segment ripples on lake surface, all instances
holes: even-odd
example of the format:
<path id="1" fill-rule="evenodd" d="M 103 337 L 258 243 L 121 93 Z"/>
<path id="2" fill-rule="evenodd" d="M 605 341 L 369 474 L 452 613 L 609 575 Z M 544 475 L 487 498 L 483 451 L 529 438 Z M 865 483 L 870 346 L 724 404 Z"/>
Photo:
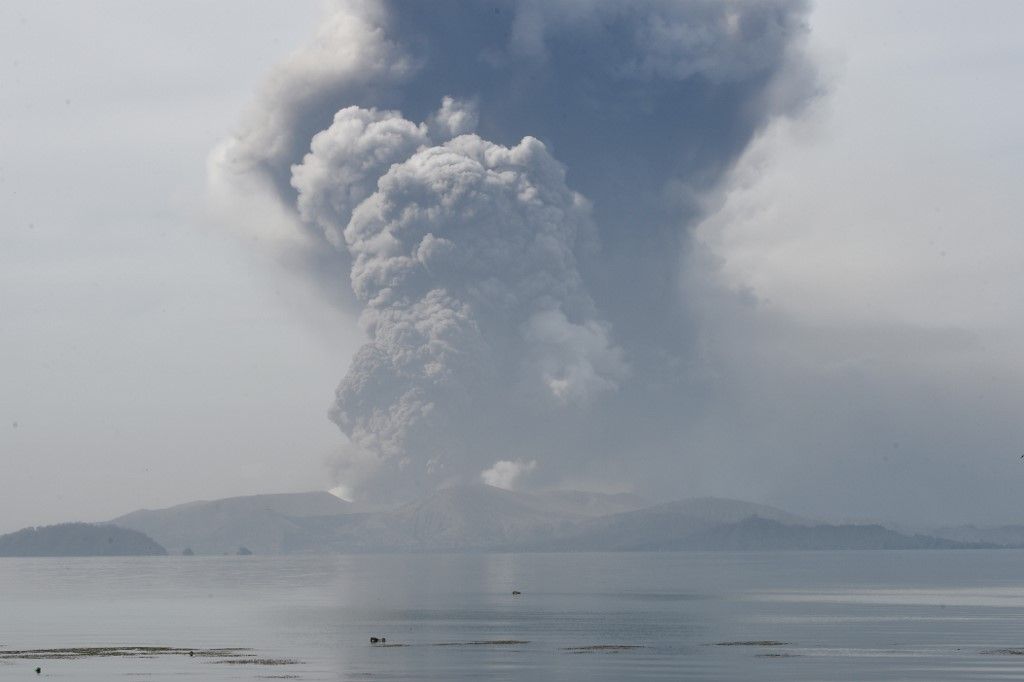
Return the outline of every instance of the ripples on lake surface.
<path id="1" fill-rule="evenodd" d="M 616 680 L 639 679 L 747 680 L 947 680 L 1024 679 L 1024 551 L 994 551 L 402 555 L 291 557 L 183 557 L 64 559 L 0 559 L 0 679 L 23 679 L 39 665 L 44 676 L 80 680 L 148 678 L 351 680 Z M 385 635 L 388 646 L 370 645 L 370 635 Z M 104 652 L 95 647 L 155 647 Z"/>

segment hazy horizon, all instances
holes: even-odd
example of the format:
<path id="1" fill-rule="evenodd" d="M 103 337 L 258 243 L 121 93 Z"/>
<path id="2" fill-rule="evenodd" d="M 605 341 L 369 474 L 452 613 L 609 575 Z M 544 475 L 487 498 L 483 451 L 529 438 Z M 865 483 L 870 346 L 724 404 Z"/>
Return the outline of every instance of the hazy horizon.
<path id="1" fill-rule="evenodd" d="M 1015 3 L 608 3 L 410 3 L 370 0 L 328 3 L 6 3 L 0 9 L 0 141 L 0 312 L 0 533 L 63 521 L 109 519 L 133 510 L 250 494 L 332 490 L 363 500 L 412 499 L 440 486 L 473 481 L 526 491 L 557 488 L 636 493 L 655 502 L 712 495 L 768 504 L 811 519 L 869 518 L 910 525 L 1022 523 L 1023 452 L 1024 234 L 1020 229 L 1024 98 L 1016 85 L 1024 50 L 1015 33 L 1024 8 Z"/>

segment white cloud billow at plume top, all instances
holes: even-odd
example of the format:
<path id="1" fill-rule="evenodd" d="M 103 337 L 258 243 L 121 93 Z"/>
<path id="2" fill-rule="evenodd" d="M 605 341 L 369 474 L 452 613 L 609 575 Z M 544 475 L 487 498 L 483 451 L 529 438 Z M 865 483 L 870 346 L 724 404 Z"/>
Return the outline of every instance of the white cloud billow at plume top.
<path id="1" fill-rule="evenodd" d="M 297 204 L 300 216 L 306 221 L 320 227 L 334 247 L 345 248 L 342 232 L 356 206 L 375 191 L 378 179 L 395 163 L 407 159 L 420 147 L 428 142 L 426 125 L 416 125 L 405 119 L 398 112 L 348 107 L 336 113 L 331 126 L 313 137 L 310 151 L 300 164 L 293 166 L 291 183 L 298 193 Z"/>
<path id="2" fill-rule="evenodd" d="M 521 478 L 536 469 L 538 463 L 534 460 L 525 461 L 521 460 L 499 460 L 491 467 L 481 473 L 481 479 L 485 484 L 508 490 L 514 489 Z"/>

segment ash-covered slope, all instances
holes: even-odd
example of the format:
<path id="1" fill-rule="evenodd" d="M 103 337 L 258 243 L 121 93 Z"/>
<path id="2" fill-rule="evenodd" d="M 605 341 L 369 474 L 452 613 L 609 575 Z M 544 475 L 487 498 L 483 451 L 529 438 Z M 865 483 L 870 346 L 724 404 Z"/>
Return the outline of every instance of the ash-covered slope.
<path id="1" fill-rule="evenodd" d="M 316 540 L 303 538 L 308 532 L 297 520 L 307 517 L 343 514 L 350 509 L 350 504 L 326 492 L 318 492 L 257 495 L 194 502 L 157 510 L 139 510 L 114 519 L 113 523 L 149 534 L 174 554 L 190 547 L 197 554 L 212 554 L 235 553 L 242 545 L 258 554 L 278 554 L 297 544 L 305 545 Z"/>
<path id="2" fill-rule="evenodd" d="M 0 536 L 0 557 L 117 556 L 141 556 L 166 555 L 167 551 L 144 533 L 108 524 L 66 523 L 52 526 L 26 528 L 13 533 Z"/>
<path id="3" fill-rule="evenodd" d="M 650 502 L 636 494 L 628 493 L 601 493 L 571 490 L 548 490 L 530 495 L 538 505 L 553 512 L 588 517 L 596 517 L 642 509 L 650 506 Z"/>
<path id="4" fill-rule="evenodd" d="M 519 545 L 539 537 L 551 537 L 561 530 L 568 528 L 582 516 L 576 511 L 561 511 L 532 496 L 480 484 L 453 487 L 441 490 L 420 501 L 402 507 L 394 512 L 392 519 L 410 535 L 419 548 L 459 549 L 499 548 Z"/>
<path id="5" fill-rule="evenodd" d="M 568 532 L 578 522 L 587 517 L 582 509 L 602 505 L 597 498 L 561 500 L 557 495 L 537 496 L 505 490 L 482 484 L 469 484 L 444 488 L 416 501 L 388 511 L 303 520 L 303 524 L 310 532 L 310 540 L 315 536 L 331 551 L 452 551 L 514 548 L 553 538 Z M 292 551 L 313 551 L 315 546 L 296 547 Z M 623 504 L 618 500 L 610 505 Z"/>
<path id="6" fill-rule="evenodd" d="M 119 519 L 118 523 L 147 532 L 174 552 L 189 546 L 198 553 L 233 553 L 241 544 L 257 553 L 476 551 L 616 551 L 960 548 L 995 545 L 900 533 L 875 524 L 823 525 L 793 515 L 778 508 L 722 498 L 699 498 L 635 509 L 642 502 L 635 496 L 559 491 L 529 494 L 478 484 L 443 488 L 417 501 L 386 510 L 358 512 L 354 506 L 326 493 L 257 496 L 183 505 L 164 510 L 135 512 Z"/>

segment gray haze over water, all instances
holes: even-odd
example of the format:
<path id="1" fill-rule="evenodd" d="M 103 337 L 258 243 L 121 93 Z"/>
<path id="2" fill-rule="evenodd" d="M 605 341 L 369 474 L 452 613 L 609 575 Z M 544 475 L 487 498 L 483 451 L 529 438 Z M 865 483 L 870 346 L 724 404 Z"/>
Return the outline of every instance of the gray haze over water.
<path id="1" fill-rule="evenodd" d="M 710 493 L 773 503 L 812 516 L 882 517 L 914 523 L 1019 519 L 1021 376 L 1020 198 L 1012 183 L 1022 164 L 1014 5 L 727 3 L 357 3 L 289 8 L 177 6 L 144 13 L 127 5 L 107 4 L 96 26 L 77 7 L 4 6 L 4 142 L 0 352 L 3 465 L 0 523 L 12 527 L 73 517 L 96 518 L 203 497 L 339 485 L 351 495 L 404 497 L 450 482 L 481 479 L 504 487 L 633 490 L 655 500 Z M 110 39 L 81 40 L 82 24 Z M 209 211 L 202 167 L 208 151 Z"/>

